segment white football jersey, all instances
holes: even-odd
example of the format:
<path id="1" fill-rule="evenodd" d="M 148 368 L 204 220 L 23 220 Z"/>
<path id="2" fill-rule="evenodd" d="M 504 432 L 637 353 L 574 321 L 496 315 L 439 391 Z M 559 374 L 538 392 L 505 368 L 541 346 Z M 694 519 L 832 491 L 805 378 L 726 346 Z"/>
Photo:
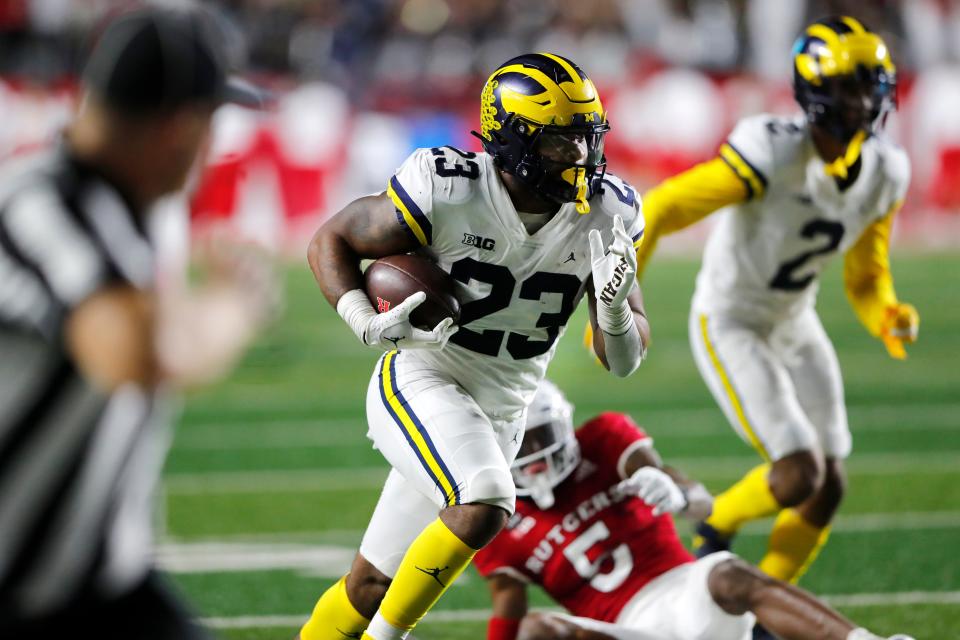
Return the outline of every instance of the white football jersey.
<path id="1" fill-rule="evenodd" d="M 603 190 L 590 198 L 591 212 L 579 215 L 573 203 L 566 203 L 548 223 L 531 235 L 524 227 L 489 154 L 465 152 L 449 147 L 416 150 L 391 179 L 388 192 L 397 206 L 397 219 L 424 247 L 420 250 L 454 278 L 461 307 L 460 329 L 442 351 L 411 351 L 427 367 L 449 372 L 491 417 L 504 418 L 519 415 L 532 398 L 552 356 L 569 317 L 581 299 L 591 274 L 588 231 L 598 228 L 606 246 L 612 243 L 613 216 L 619 214 L 637 247 L 644 231 L 639 196 L 633 188 L 609 173 L 603 180 Z"/>
<path id="2" fill-rule="evenodd" d="M 818 286 L 817 278 L 831 258 L 851 247 L 871 223 L 886 215 L 897 201 L 903 200 L 910 178 L 910 162 L 902 149 L 883 137 L 873 135 L 863 143 L 860 158 L 851 169 L 850 178 L 841 184 L 825 172 L 825 164 L 815 150 L 807 123 L 803 118 L 789 119 L 762 114 L 741 120 L 719 152 L 746 184 L 752 198 L 721 213 L 707 243 L 692 305 L 697 313 L 726 313 L 748 320 L 774 321 L 791 316 L 814 304 Z"/>

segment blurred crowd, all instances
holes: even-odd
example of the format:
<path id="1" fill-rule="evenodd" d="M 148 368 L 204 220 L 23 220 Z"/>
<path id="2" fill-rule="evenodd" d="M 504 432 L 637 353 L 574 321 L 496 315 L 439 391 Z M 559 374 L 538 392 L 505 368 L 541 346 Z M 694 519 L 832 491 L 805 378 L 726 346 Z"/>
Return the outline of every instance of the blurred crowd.
<path id="1" fill-rule="evenodd" d="M 478 90 L 491 70 L 514 55 L 533 50 L 551 50 L 575 60 L 597 83 L 615 130 L 606 143 L 611 167 L 641 189 L 710 156 L 739 117 L 756 112 L 796 113 L 791 90 L 791 45 L 806 23 L 828 14 L 851 13 L 886 38 L 900 71 L 899 112 L 887 132 L 908 149 L 915 169 L 906 219 L 918 220 L 918 211 L 960 212 L 960 0 L 210 0 L 204 3 L 218 18 L 233 64 L 277 92 L 278 107 L 266 117 L 227 110 L 218 115 L 208 166 L 191 203 L 194 220 L 230 216 L 248 219 L 262 238 L 265 229 L 313 228 L 316 219 L 357 195 L 376 191 L 413 148 L 446 144 L 477 149 L 469 130 L 476 127 Z M 0 107 L 8 124 L 0 127 L 0 159 L 49 143 L 69 113 L 75 76 L 91 38 L 110 15 L 134 4 L 129 0 L 0 0 Z M 188 0 L 154 0 L 153 4 L 177 4 Z"/>
<path id="2" fill-rule="evenodd" d="M 776 79 L 790 69 L 784 55 L 805 22 L 830 13 L 852 13 L 884 36 L 903 69 L 916 69 L 960 58 L 960 0 L 590 0 L 210 0 L 206 4 L 221 17 L 238 62 L 264 73 L 291 75 L 300 80 L 325 80 L 347 89 L 354 100 L 366 101 L 396 95 L 396 86 L 417 78 L 447 97 L 514 54 L 530 50 L 565 50 L 601 82 L 626 77 L 638 67 L 651 64 L 681 65 L 720 74 L 745 71 Z M 0 72 L 47 82 L 73 72 L 87 35 L 111 11 L 132 3 L 128 0 L 3 0 L 0 4 Z"/>

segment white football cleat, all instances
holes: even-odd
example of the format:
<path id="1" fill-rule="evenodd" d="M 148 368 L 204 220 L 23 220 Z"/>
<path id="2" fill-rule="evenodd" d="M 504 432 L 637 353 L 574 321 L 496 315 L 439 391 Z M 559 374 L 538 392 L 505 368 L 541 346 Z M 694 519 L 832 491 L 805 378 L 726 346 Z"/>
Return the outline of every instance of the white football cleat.
<path id="1" fill-rule="evenodd" d="M 915 640 L 914 638 L 905 634 L 896 634 L 890 637 L 886 639 L 888 640 Z"/>

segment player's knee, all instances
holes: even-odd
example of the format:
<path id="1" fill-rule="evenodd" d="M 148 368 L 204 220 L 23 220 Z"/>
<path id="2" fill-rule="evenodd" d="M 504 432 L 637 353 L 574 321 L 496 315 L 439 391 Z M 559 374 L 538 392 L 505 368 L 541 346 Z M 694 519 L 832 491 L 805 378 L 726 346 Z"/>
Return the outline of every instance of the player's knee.
<path id="1" fill-rule="evenodd" d="M 369 619 L 375 614 L 391 582 L 390 578 L 377 569 L 358 553 L 352 566 L 351 571 L 346 580 L 346 593 L 350 602 L 359 613 Z"/>
<path id="2" fill-rule="evenodd" d="M 469 547 L 478 550 L 487 545 L 502 529 L 506 524 L 508 513 L 501 507 L 483 503 L 462 504 L 445 508 L 440 514 L 440 518 L 453 534 Z"/>
<path id="3" fill-rule="evenodd" d="M 712 569 L 708 577 L 708 587 L 711 597 L 718 606 L 730 615 L 740 615 L 752 609 L 765 585 L 773 579 L 761 572 L 756 567 L 739 558 L 730 558 L 719 563 Z"/>
<path id="4" fill-rule="evenodd" d="M 792 507 L 800 504 L 818 492 L 823 485 L 825 477 L 825 462 L 821 453 L 812 451 L 799 451 L 774 462 L 769 475 L 770 488 L 778 503 L 785 507 Z"/>
<path id="5" fill-rule="evenodd" d="M 845 494 L 847 485 L 847 478 L 841 461 L 837 460 L 828 460 L 826 466 L 826 471 L 823 484 L 820 490 L 825 505 L 834 510 L 839 506 Z"/>

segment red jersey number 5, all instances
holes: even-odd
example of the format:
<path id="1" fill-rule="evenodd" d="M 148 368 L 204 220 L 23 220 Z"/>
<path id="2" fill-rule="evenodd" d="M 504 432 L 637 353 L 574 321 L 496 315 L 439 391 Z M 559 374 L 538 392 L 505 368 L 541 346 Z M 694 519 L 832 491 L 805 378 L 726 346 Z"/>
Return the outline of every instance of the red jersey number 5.
<path id="1" fill-rule="evenodd" d="M 610 531 L 602 521 L 598 521 L 567 545 L 563 553 L 580 576 L 590 581 L 590 585 L 595 589 L 603 593 L 609 593 L 621 586 L 630 574 L 633 567 L 633 561 L 631 553 L 626 544 L 620 544 L 610 552 L 601 554 L 597 559 L 591 562 L 588 556 L 589 550 L 602 541 L 610 538 Z M 614 564 L 612 569 L 606 573 L 599 573 L 600 567 L 607 557 L 612 557 Z"/>

